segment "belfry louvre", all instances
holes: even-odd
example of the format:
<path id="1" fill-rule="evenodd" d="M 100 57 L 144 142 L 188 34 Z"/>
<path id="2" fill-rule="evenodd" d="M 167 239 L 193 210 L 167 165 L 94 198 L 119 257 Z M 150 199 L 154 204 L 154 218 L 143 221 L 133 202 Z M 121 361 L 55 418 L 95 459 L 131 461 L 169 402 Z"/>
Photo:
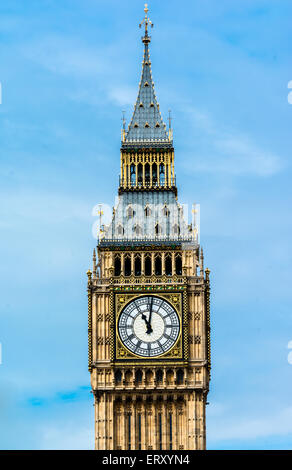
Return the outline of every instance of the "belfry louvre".
<path id="1" fill-rule="evenodd" d="M 187 450 L 206 449 L 206 421 L 205 412 L 210 376 L 210 291 L 209 270 L 204 268 L 203 250 L 199 244 L 195 225 L 186 223 L 182 206 L 178 203 L 174 159 L 174 149 L 171 125 L 167 128 L 162 118 L 154 89 L 149 50 L 150 38 L 149 29 L 152 25 L 145 5 L 145 17 L 140 25 L 145 29 L 142 39 L 144 50 L 141 79 L 132 118 L 127 128 L 123 121 L 118 199 L 110 224 L 101 230 L 97 247 L 93 254 L 93 268 L 88 273 L 88 332 L 89 350 L 88 357 L 95 410 L 95 448 L 99 450 Z"/>

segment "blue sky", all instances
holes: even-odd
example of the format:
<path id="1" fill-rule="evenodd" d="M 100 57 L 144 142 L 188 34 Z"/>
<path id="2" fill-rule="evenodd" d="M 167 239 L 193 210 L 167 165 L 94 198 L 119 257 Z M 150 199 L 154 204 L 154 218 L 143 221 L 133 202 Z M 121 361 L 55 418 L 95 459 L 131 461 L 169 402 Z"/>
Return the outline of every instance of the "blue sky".
<path id="1" fill-rule="evenodd" d="M 95 240 L 92 236 L 92 207 L 101 202 L 113 205 L 118 186 L 121 110 L 130 118 L 140 77 L 142 50 L 138 25 L 143 16 L 143 1 L 83 0 L 2 0 L 0 7 L 0 78 L 3 94 L 0 109 L 0 224 L 1 234 L 0 257 L 1 296 L 0 339 L 2 346 L 2 364 L 0 368 L 0 449 L 93 448 L 93 404 L 87 369 L 87 322 L 86 271 L 90 265 Z M 288 361 L 288 342 L 292 340 L 291 292 L 291 134 L 292 106 L 287 102 L 288 83 L 292 78 L 291 55 L 291 27 L 292 5 L 290 0 L 195 0 L 154 0 L 149 5 L 153 24 L 151 51 L 153 76 L 164 120 L 171 107 L 176 151 L 176 170 L 180 201 L 186 203 L 198 202 L 201 207 L 201 239 L 212 278 L 212 377 L 207 418 L 208 449 L 292 449 L 292 366 Z"/>

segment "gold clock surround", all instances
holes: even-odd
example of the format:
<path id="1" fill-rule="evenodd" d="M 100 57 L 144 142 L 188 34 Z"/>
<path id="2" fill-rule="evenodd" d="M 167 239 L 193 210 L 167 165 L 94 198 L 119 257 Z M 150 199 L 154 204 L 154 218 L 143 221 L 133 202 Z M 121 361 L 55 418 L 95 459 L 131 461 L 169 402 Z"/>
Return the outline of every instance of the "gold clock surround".
<path id="1" fill-rule="evenodd" d="M 113 302 L 111 302 L 113 310 L 113 317 L 115 327 L 111 329 L 112 334 L 113 356 L 113 360 L 125 364 L 134 364 L 145 365 L 153 362 L 158 363 L 162 360 L 169 362 L 183 362 L 187 360 L 188 356 L 188 342 L 183 340 L 187 337 L 187 315 L 186 302 L 184 302 L 184 293 L 180 292 L 161 292 L 157 293 L 144 290 L 137 294 L 137 292 L 117 293 L 113 293 Z M 144 358 L 135 354 L 127 349 L 120 339 L 117 326 L 119 317 L 123 309 L 132 300 L 145 296 L 146 295 L 150 295 L 156 297 L 162 298 L 171 304 L 178 315 L 181 324 L 179 335 L 175 343 L 170 350 L 158 356 L 149 358 Z"/>

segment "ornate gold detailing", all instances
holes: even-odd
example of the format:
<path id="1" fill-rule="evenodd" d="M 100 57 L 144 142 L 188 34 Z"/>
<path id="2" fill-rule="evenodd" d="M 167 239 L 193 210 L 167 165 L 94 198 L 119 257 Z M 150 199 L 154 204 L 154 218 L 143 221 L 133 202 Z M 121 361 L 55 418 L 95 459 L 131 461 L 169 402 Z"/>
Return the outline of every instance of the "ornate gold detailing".
<path id="1" fill-rule="evenodd" d="M 91 373 L 92 370 L 92 292 L 89 284 L 88 289 L 88 368 Z M 89 271 L 87 272 L 88 278 L 88 285 L 90 282 L 91 276 L 91 272 Z"/>
<path id="2" fill-rule="evenodd" d="M 210 377 L 211 363 L 211 347 L 210 326 L 210 279 L 209 281 L 210 270 L 207 268 L 205 271 L 206 275 L 205 284 L 206 284 L 205 297 L 206 320 L 207 328 L 207 339 L 206 337 L 207 345 L 207 360 L 209 375 L 209 379 Z"/>
<path id="3" fill-rule="evenodd" d="M 161 292 L 157 293 L 157 286 L 154 286 L 156 291 L 150 294 L 156 296 L 163 298 L 171 304 L 178 314 L 181 325 L 180 333 L 177 340 L 172 349 L 161 355 L 154 358 L 144 358 L 131 352 L 125 347 L 120 339 L 118 332 L 118 320 L 121 313 L 124 308 L 131 300 L 147 295 L 147 291 L 145 291 L 139 295 L 133 292 L 126 294 L 115 293 L 115 313 L 114 311 L 115 318 L 115 331 L 112 335 L 112 342 L 115 342 L 115 360 L 120 361 L 128 361 L 127 363 L 131 364 L 144 365 L 154 361 L 155 363 L 160 359 L 177 360 L 184 361 L 187 357 L 188 352 L 187 347 L 189 339 L 185 338 L 183 343 L 183 337 L 187 332 L 187 324 L 185 321 L 187 314 L 186 305 L 182 297 L 182 293 L 178 292 L 172 293 Z M 132 286 L 132 291 L 134 290 L 135 286 Z"/>
<path id="4" fill-rule="evenodd" d="M 173 150 L 165 149 L 142 149 L 137 150 L 129 149 L 121 151 L 121 171 L 119 191 L 140 190 L 159 190 L 162 188 L 174 191 L 176 194 L 176 185 L 174 169 L 174 154 Z M 162 164 L 164 167 L 164 173 L 168 175 L 167 178 L 161 179 L 160 170 Z M 140 169 L 142 164 L 142 171 L 139 175 L 139 185 L 137 180 L 138 176 L 138 165 Z M 138 123 L 134 122 L 134 127 L 139 127 Z M 145 121 L 145 127 L 149 127 L 149 123 Z M 146 81 L 144 86 L 150 86 Z M 144 172 L 147 165 L 148 172 Z"/>
<path id="5" fill-rule="evenodd" d="M 145 16 L 139 25 L 140 29 L 144 23 L 145 29 L 145 35 L 143 39 L 143 42 L 150 42 L 150 39 L 148 35 L 148 28 L 149 24 L 152 28 L 153 27 L 153 23 L 151 21 L 148 16 L 148 11 L 149 11 L 147 2 L 144 7 Z"/>

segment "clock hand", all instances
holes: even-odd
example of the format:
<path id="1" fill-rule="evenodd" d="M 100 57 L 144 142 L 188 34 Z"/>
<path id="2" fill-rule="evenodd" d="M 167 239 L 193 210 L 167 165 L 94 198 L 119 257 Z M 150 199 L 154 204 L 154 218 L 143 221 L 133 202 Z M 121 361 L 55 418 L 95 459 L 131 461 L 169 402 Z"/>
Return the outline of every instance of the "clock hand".
<path id="1" fill-rule="evenodd" d="M 144 313 L 142 313 L 141 316 L 144 321 L 145 321 L 146 325 L 147 328 L 146 333 L 149 334 L 153 331 L 151 326 Z"/>
<path id="2" fill-rule="evenodd" d="M 149 317 L 148 321 L 149 329 L 151 329 L 151 331 L 147 331 L 147 333 L 151 333 L 153 331 L 151 325 L 152 312 L 153 302 L 153 297 L 151 297 L 150 310 Z"/>

